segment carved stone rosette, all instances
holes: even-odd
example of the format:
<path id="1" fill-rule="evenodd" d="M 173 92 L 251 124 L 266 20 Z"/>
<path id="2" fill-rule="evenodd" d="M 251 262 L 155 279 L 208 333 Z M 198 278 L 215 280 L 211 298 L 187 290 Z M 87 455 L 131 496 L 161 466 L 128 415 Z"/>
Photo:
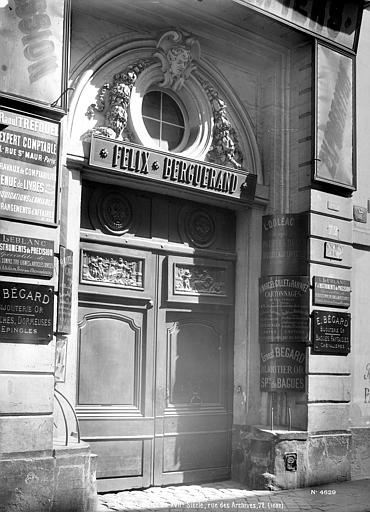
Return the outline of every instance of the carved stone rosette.
<path id="1" fill-rule="evenodd" d="M 195 245 L 199 247 L 208 247 L 214 242 L 216 229 L 214 220 L 210 214 L 204 209 L 191 210 L 186 216 L 185 221 L 185 232 L 187 236 L 192 242 Z"/>
<path id="2" fill-rule="evenodd" d="M 98 284 L 114 285 L 126 288 L 143 288 L 143 260 L 135 259 L 108 254 L 104 254 L 87 251 L 83 251 L 82 254 L 81 280 Z"/>
<path id="3" fill-rule="evenodd" d="M 174 289 L 175 293 L 187 294 L 208 295 L 225 296 L 226 278 L 225 270 L 224 269 L 195 265 L 182 265 L 176 264 L 174 267 Z"/>

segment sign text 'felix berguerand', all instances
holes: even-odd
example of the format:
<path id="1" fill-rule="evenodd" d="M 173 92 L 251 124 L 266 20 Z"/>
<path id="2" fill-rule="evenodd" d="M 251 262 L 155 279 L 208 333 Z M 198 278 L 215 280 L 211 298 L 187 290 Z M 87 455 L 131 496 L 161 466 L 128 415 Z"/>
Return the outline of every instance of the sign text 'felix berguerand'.
<path id="1" fill-rule="evenodd" d="M 236 199 L 252 200 L 254 196 L 256 183 L 256 175 L 236 169 L 228 168 L 206 162 L 198 161 L 159 151 L 142 147 L 126 142 L 119 142 L 109 139 L 92 136 L 90 158 L 90 166 L 106 169 L 141 179 L 165 183 L 201 192 L 214 194 Z"/>

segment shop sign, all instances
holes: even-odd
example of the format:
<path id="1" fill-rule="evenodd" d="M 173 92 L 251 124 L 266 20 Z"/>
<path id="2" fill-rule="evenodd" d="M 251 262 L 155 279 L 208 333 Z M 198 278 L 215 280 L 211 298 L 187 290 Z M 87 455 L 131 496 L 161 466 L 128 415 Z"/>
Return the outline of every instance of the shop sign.
<path id="1" fill-rule="evenodd" d="M 55 213 L 58 149 L 59 127 L 57 123 L 7 110 L 0 110 L 0 216 L 8 218 L 45 224 L 55 224 Z"/>
<path id="2" fill-rule="evenodd" d="M 306 353 L 306 346 L 302 344 L 297 344 L 291 343 L 289 344 L 271 344 L 261 345 L 260 358 L 260 387 L 261 391 L 278 391 L 282 392 L 291 391 L 296 391 L 305 392 L 305 375 Z"/>
<path id="3" fill-rule="evenodd" d="M 256 186 L 256 175 L 239 170 L 220 166 L 216 164 L 194 160 L 124 142 L 120 142 L 110 139 L 99 137 L 92 135 L 90 161 L 91 166 L 119 173 L 126 177 L 132 177 L 142 180 L 148 180 L 179 187 L 183 189 L 190 189 L 204 193 L 242 200 L 253 200 Z"/>
<path id="4" fill-rule="evenodd" d="M 70 334 L 71 330 L 71 318 L 72 296 L 72 281 L 73 259 L 73 251 L 60 246 L 59 285 L 58 308 L 57 323 L 57 332 L 65 334 Z"/>
<path id="5" fill-rule="evenodd" d="M 347 355 L 350 351 L 351 319 L 351 315 L 348 313 L 323 310 L 313 310 L 312 327 L 312 349 L 314 353 L 342 355 Z"/>
<path id="6" fill-rule="evenodd" d="M 261 343 L 272 343 L 305 342 L 308 340 L 309 328 L 309 277 L 298 277 L 269 276 L 260 279 L 259 284 L 259 339 Z"/>
<path id="7" fill-rule="evenodd" d="M 10 274 L 19 274 L 52 278 L 54 269 L 54 242 L 50 240 L 5 234 L 0 233 L 0 272 Z"/>
<path id="8" fill-rule="evenodd" d="M 307 271 L 307 251 L 308 229 L 308 218 L 306 213 L 298 214 L 284 214 L 268 215 L 263 217 L 262 226 L 262 275 L 306 275 Z"/>
<path id="9" fill-rule="evenodd" d="M 48 343 L 52 339 L 53 333 L 53 313 L 54 289 L 48 286 L 11 282 L 0 282 L 0 342 L 8 342 L 38 344 Z"/>
<path id="10" fill-rule="evenodd" d="M 354 168 L 354 115 L 353 58 L 342 54 L 318 43 L 317 48 L 316 106 L 316 134 L 315 157 L 315 170 L 314 177 L 316 181 L 324 182 L 352 190 L 356 187 Z"/>
<path id="11" fill-rule="evenodd" d="M 0 6 L 0 41 L 2 69 L 0 75 L 0 90 L 4 93 L 17 97 L 21 97 L 50 106 L 61 96 L 66 86 L 66 71 L 65 66 L 68 44 L 68 34 L 69 0 L 5 0 L 5 5 Z"/>
<path id="12" fill-rule="evenodd" d="M 362 13 L 362 3 L 355 0 L 245 0 L 233 0 L 238 3 L 249 6 L 268 15 L 276 18 L 283 22 L 309 33 L 318 38 L 326 40 L 333 44 L 342 46 L 348 49 L 354 50 L 357 43 L 358 35 Z"/>
<path id="13" fill-rule="evenodd" d="M 315 305 L 323 305 L 327 306 L 348 308 L 350 305 L 350 297 L 351 289 L 349 280 L 338 279 L 334 278 L 314 276 L 313 281 L 313 301 Z"/>

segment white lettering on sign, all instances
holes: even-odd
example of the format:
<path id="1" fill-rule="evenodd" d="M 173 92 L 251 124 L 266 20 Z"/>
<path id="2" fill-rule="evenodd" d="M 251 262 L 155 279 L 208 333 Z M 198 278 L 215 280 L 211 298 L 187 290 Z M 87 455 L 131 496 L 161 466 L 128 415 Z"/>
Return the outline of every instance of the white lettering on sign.
<path id="1" fill-rule="evenodd" d="M 255 7 L 269 15 L 275 16 L 308 32 L 312 33 L 319 38 L 323 38 L 344 46 L 348 48 L 353 49 L 357 24 L 361 7 L 360 2 L 355 2 L 352 0 L 330 0 L 326 1 L 320 0 L 233 0 L 238 3 Z"/>
<path id="2" fill-rule="evenodd" d="M 21 20 L 18 25 L 19 30 L 24 34 L 22 41 L 24 48 L 24 55 L 31 64 L 28 69 L 30 84 L 47 75 L 54 73 L 58 66 L 53 39 L 53 33 L 50 29 L 51 25 L 51 20 L 47 13 L 47 4 L 46 0 L 14 0 L 15 6 L 15 13 Z"/>

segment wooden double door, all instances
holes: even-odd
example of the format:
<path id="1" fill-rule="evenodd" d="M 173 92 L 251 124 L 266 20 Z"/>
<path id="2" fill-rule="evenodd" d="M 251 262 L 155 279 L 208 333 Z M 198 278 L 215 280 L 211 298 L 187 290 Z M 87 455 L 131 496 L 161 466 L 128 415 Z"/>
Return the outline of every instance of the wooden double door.
<path id="1" fill-rule="evenodd" d="M 230 462 L 232 414 L 233 292 L 233 265 L 231 261 L 177 254 L 158 248 L 130 248 L 93 241 L 81 243 L 81 279 L 79 299 L 79 348 L 77 410 L 83 439 L 90 443 L 92 452 L 98 454 L 97 465 L 98 490 L 105 491 L 229 478 Z"/>

